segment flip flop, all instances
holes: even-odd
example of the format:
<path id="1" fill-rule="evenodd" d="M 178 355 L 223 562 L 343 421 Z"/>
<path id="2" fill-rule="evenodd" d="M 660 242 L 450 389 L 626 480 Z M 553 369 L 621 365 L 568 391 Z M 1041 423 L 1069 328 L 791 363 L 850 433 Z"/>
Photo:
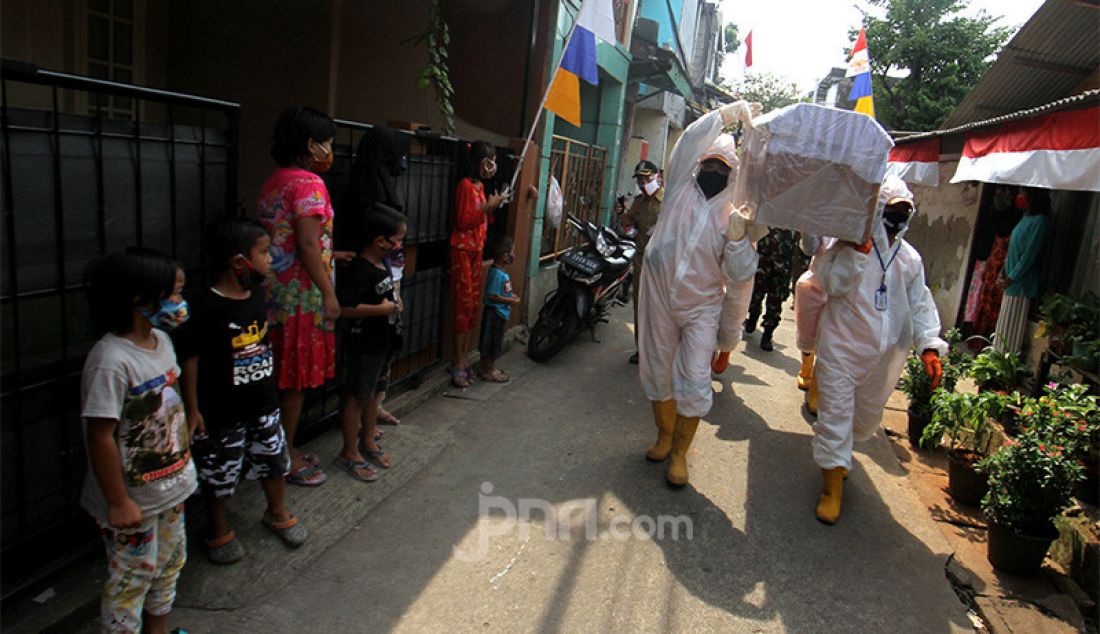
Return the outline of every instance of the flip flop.
<path id="1" fill-rule="evenodd" d="M 308 539 L 309 533 L 307 529 L 300 525 L 296 517 L 292 515 L 286 520 L 278 523 L 265 512 L 262 522 L 266 527 L 276 534 L 285 545 L 290 548 L 297 548 L 304 544 Z"/>
<path id="2" fill-rule="evenodd" d="M 293 469 L 286 475 L 286 482 L 297 486 L 310 487 L 319 487 L 327 481 L 327 475 L 316 465 L 308 464 L 305 464 Z"/>
<path id="3" fill-rule="evenodd" d="M 307 463 L 311 465 L 316 466 L 320 464 L 320 460 L 318 456 L 314 454 L 311 454 L 302 450 L 295 448 L 295 451 L 298 451 L 302 460 Z"/>
<path id="4" fill-rule="evenodd" d="M 401 420 L 388 411 L 383 411 L 385 412 L 380 413 L 377 420 L 379 424 L 395 426 L 401 424 Z"/>
<path id="5" fill-rule="evenodd" d="M 388 454 L 380 448 L 378 451 L 374 451 L 366 450 L 362 452 L 367 459 L 369 461 L 380 468 L 385 469 L 389 469 L 393 466 L 390 462 Z"/>
<path id="6" fill-rule="evenodd" d="M 339 456 L 334 461 L 339 465 L 350 475 L 354 478 L 363 482 L 372 482 L 378 479 L 381 475 L 367 461 L 359 462 L 343 458 Z"/>
<path id="7" fill-rule="evenodd" d="M 491 374 L 480 373 L 479 375 L 481 379 L 487 382 L 504 383 L 510 382 L 510 377 L 499 369 L 497 369 Z"/>

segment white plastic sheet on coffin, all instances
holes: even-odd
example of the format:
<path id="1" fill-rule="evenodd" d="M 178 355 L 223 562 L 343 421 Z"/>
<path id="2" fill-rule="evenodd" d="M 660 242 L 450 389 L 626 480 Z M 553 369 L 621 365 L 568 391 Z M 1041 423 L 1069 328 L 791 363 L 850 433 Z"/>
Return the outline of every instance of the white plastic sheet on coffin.
<path id="1" fill-rule="evenodd" d="M 749 217 L 757 223 L 862 243 L 869 237 L 876 206 L 878 190 L 885 173 L 887 157 L 893 143 L 883 128 L 872 118 L 864 114 L 814 104 L 800 103 L 771 112 L 753 121 L 753 128 L 746 130 L 734 196 L 735 205 L 747 205 Z"/>

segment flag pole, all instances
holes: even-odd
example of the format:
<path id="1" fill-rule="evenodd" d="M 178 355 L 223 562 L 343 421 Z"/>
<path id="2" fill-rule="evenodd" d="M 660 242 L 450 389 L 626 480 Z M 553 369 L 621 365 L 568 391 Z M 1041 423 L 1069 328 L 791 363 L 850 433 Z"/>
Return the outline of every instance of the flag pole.
<path id="1" fill-rule="evenodd" d="M 525 138 L 523 147 L 521 151 L 519 161 L 514 171 L 509 187 L 509 192 L 514 193 L 515 185 L 524 163 L 527 151 L 530 145 L 538 124 L 540 120 L 556 76 L 561 67 L 561 59 L 565 56 L 577 26 L 581 11 L 588 0 L 583 0 L 567 36 L 562 52 L 544 92 L 529 130 Z"/>

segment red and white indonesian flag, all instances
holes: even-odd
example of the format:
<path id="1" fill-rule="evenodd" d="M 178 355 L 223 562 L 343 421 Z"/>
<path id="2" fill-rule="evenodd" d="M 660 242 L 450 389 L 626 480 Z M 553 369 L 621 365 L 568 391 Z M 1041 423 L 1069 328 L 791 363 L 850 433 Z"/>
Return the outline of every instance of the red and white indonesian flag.
<path id="1" fill-rule="evenodd" d="M 974 181 L 1055 189 L 1100 191 L 1100 105 L 1084 109 L 1054 113 L 1014 122 L 995 128 L 971 132 L 967 136 L 962 156 L 952 182 Z"/>
<path id="2" fill-rule="evenodd" d="M 887 164 L 886 175 L 895 175 L 910 184 L 917 184 L 932 187 L 938 186 L 939 172 L 940 138 L 934 138 L 910 142 L 900 141 L 891 149 Z"/>

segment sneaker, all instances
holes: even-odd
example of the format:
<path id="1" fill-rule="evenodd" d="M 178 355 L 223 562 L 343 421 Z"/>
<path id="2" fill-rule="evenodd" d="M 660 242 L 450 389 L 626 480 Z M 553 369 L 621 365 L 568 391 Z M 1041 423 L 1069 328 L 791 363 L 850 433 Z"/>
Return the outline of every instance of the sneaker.
<path id="1" fill-rule="evenodd" d="M 636 351 L 631 355 L 629 359 L 629 363 L 634 364 L 638 364 L 639 362 L 639 353 Z"/>

